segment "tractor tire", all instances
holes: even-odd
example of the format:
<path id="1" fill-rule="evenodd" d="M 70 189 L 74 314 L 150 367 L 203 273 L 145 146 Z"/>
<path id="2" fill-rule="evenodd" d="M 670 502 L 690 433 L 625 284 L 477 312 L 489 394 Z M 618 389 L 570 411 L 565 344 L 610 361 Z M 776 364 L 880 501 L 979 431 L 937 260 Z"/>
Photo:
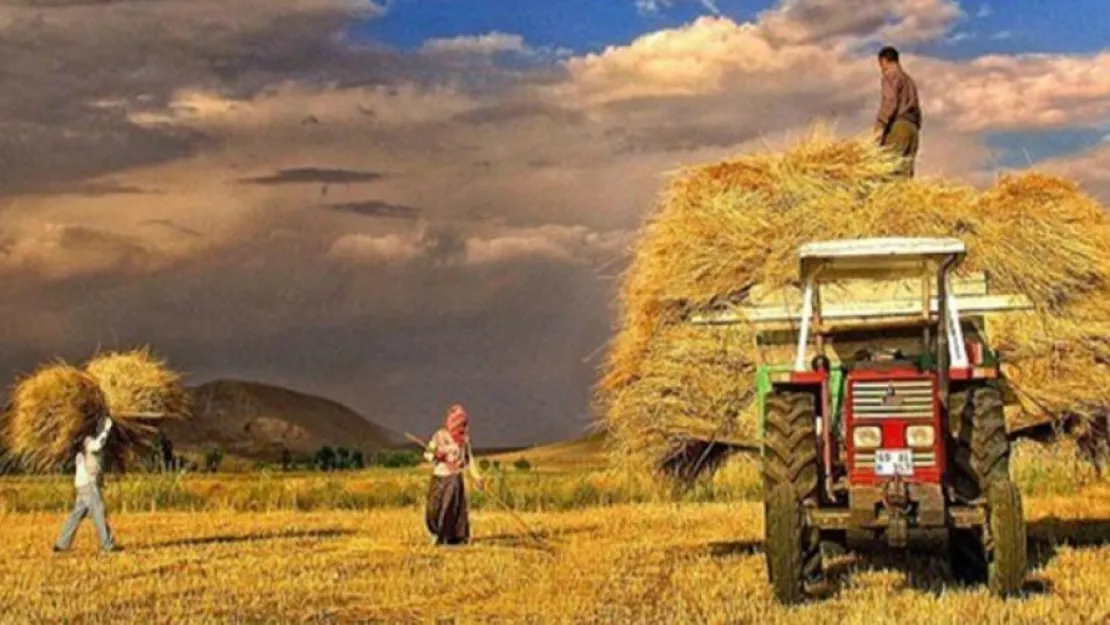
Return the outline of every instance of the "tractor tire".
<path id="1" fill-rule="evenodd" d="M 1011 596 L 1021 591 L 1027 568 L 1027 535 L 1020 492 L 1011 480 L 993 482 L 987 494 L 991 540 L 991 546 L 989 553 L 988 586 L 993 593 L 1003 596 Z"/>
<path id="2" fill-rule="evenodd" d="M 816 500 L 819 482 L 819 461 L 817 447 L 815 398 L 813 394 L 801 392 L 778 392 L 767 395 L 765 402 L 765 427 L 762 468 L 764 491 L 767 496 L 778 486 L 786 484 L 792 487 L 800 501 Z"/>
<path id="3" fill-rule="evenodd" d="M 765 403 L 765 430 L 762 469 L 764 485 L 764 510 L 768 541 L 782 542 L 781 530 L 774 534 L 771 527 L 782 528 L 787 498 L 801 516 L 801 507 L 806 501 L 817 502 L 820 473 L 817 446 L 815 397 L 812 393 L 778 392 L 767 396 Z M 800 564 L 799 583 L 813 580 L 821 575 L 820 530 L 805 527 L 799 515 L 797 534 L 792 552 Z M 793 571 L 792 565 L 784 565 L 781 556 L 772 556 L 770 549 L 767 554 L 769 579 L 782 603 L 789 603 L 791 596 L 786 590 L 783 576 L 775 571 Z"/>
<path id="4" fill-rule="evenodd" d="M 949 401 L 949 414 L 954 433 L 952 449 L 952 483 L 958 499 L 966 503 L 984 497 L 993 483 L 1009 480 L 1010 443 L 1007 436 L 1002 395 L 998 389 L 986 386 L 976 386 L 951 394 Z"/>
<path id="5" fill-rule="evenodd" d="M 805 598 L 806 563 L 811 551 L 817 550 L 808 545 L 803 508 L 795 490 L 789 483 L 783 483 L 773 488 L 765 499 L 765 532 L 764 547 L 770 583 L 776 600 L 785 606 L 802 602 Z"/>

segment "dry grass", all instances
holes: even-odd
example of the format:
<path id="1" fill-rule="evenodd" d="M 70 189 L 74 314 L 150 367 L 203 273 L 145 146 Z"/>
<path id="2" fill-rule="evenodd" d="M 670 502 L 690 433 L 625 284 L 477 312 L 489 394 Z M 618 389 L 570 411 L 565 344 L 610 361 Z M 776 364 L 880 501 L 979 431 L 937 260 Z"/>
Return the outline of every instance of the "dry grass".
<path id="1" fill-rule="evenodd" d="M 108 414 L 107 400 L 94 379 L 77 368 L 61 363 L 41 367 L 34 373 L 18 381 L 11 394 L 9 407 L 5 414 L 3 431 L 6 448 L 22 465 L 31 470 L 44 471 L 52 469 L 71 459 L 77 448 L 77 443 L 95 432 L 99 420 Z"/>
<path id="2" fill-rule="evenodd" d="M 109 456 L 118 459 L 151 443 L 158 431 L 157 424 L 169 419 L 187 419 L 191 413 L 190 396 L 183 386 L 180 374 L 167 367 L 165 361 L 153 355 L 147 347 L 126 352 L 107 352 L 96 355 L 85 366 L 85 370 L 97 383 L 103 391 L 117 430 L 111 438 Z"/>
<path id="3" fill-rule="evenodd" d="M 897 161 L 867 141 L 842 141 L 819 129 L 783 153 L 748 154 L 729 161 L 681 171 L 670 180 L 643 229 L 622 288 L 622 328 L 611 347 L 599 391 L 617 458 L 639 467 L 657 467 L 678 448 L 716 436 L 750 436 L 755 432 L 752 372 L 759 363 L 782 359 L 756 347 L 750 327 L 737 327 L 727 331 L 681 327 L 688 312 L 720 304 L 748 302 L 755 288 L 796 290 L 797 248 L 808 241 L 873 236 L 954 236 L 965 240 L 971 253 L 962 270 L 985 273 L 997 291 L 1023 293 L 1033 301 L 1036 311 L 992 330 L 991 345 L 1000 350 L 1017 385 L 1019 404 L 1012 423 L 1017 426 L 1058 418 L 1090 415 L 1110 407 L 1106 362 L 1110 362 L 1110 310 L 1103 305 L 1110 290 L 1110 222 L 1103 209 L 1070 182 L 1035 173 L 1004 177 L 986 192 L 939 180 L 889 181 Z"/>
<path id="4" fill-rule="evenodd" d="M 1110 545 L 1110 487 L 1085 490 L 1081 497 L 1026 499 L 1034 564 L 1024 598 L 1002 602 L 980 588 L 954 587 L 932 544 L 903 558 L 874 553 L 842 563 L 839 588 L 825 601 L 787 610 L 772 602 L 761 552 L 761 505 L 646 506 L 523 515 L 547 545 L 539 550 L 510 515 L 492 511 L 474 514 L 475 544 L 452 551 L 430 548 L 419 509 L 307 513 L 117 514 L 110 519 L 127 552 L 108 557 L 98 556 L 91 527 L 82 527 L 73 553 L 54 556 L 48 551 L 62 520 L 60 514 L 0 517 L 0 538 L 6 553 L 0 561 L 0 622 L 142 623 L 311 622 L 354 623 L 428 623 L 453 618 L 455 623 L 645 623 L 954 624 L 1106 622 L 1110 615 Z"/>

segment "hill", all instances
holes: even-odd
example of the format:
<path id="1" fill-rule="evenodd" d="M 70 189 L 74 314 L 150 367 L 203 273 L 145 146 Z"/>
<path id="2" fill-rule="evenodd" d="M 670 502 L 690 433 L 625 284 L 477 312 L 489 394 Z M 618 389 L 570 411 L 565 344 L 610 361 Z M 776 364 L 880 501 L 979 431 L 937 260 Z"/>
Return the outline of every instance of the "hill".
<path id="1" fill-rule="evenodd" d="M 184 450 L 199 450 L 215 443 L 230 455 L 253 459 L 278 460 L 285 448 L 295 455 L 312 455 L 323 445 L 340 446 L 368 453 L 393 446 L 400 437 L 393 432 L 366 419 L 352 409 L 328 399 L 262 383 L 233 380 L 218 380 L 192 388 L 194 403 L 194 419 L 188 423 L 169 423 L 164 430 L 175 446 Z"/>
<path id="2" fill-rule="evenodd" d="M 595 432 L 571 440 L 495 454 L 487 456 L 491 460 L 498 460 L 504 463 L 511 463 L 522 457 L 539 469 L 591 469 L 600 468 L 606 465 L 605 448 L 605 433 Z"/>

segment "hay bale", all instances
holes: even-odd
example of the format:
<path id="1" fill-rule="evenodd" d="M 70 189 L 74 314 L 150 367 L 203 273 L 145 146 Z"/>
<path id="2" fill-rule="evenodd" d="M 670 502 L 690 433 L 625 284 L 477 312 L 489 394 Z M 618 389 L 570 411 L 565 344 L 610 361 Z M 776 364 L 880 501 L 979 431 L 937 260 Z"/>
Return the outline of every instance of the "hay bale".
<path id="1" fill-rule="evenodd" d="M 113 438 L 112 456 L 118 458 L 125 454 L 150 445 L 157 434 L 159 423 L 172 419 L 177 420 L 189 418 L 191 414 L 190 396 L 183 386 L 180 374 L 167 367 L 165 361 L 153 355 L 148 347 L 125 352 L 109 352 L 96 355 L 84 366 L 88 375 L 98 383 L 104 394 L 119 435 Z"/>
<path id="2" fill-rule="evenodd" d="M 1024 398 L 1015 417 L 1017 423 L 1089 413 L 1110 408 L 1110 384 L 1106 384 L 1106 363 L 1110 363 L 1110 313 L 1103 304 L 1110 293 L 1110 225 L 1103 208 L 1067 181 L 1037 173 L 1004 176 L 982 193 L 966 185 L 931 179 L 891 182 L 899 160 L 865 140 L 842 140 L 819 128 L 785 152 L 749 154 L 723 162 L 679 171 L 670 179 L 643 228 L 621 288 L 621 328 L 611 347 L 598 391 L 618 462 L 691 476 L 688 450 L 724 433 L 756 432 L 753 370 L 764 361 L 782 362 L 781 354 L 770 357 L 749 338 L 730 344 L 727 357 L 709 357 L 718 330 L 683 326 L 687 313 L 725 301 L 748 302 L 757 286 L 796 291 L 797 249 L 813 240 L 891 236 L 955 236 L 965 241 L 970 253 L 960 272 L 984 272 L 997 290 L 1025 294 L 1036 310 L 1016 319 L 992 319 L 991 346 L 1000 350 Z M 751 328 L 731 331 L 752 336 Z"/>
<path id="3" fill-rule="evenodd" d="M 107 399 L 95 380 L 80 369 L 58 362 L 41 367 L 34 373 L 18 381 L 11 393 L 3 430 L 5 446 L 12 458 L 28 470 L 41 472 L 56 469 L 71 459 L 78 449 L 79 442 L 94 434 L 100 419 L 108 414 Z"/>

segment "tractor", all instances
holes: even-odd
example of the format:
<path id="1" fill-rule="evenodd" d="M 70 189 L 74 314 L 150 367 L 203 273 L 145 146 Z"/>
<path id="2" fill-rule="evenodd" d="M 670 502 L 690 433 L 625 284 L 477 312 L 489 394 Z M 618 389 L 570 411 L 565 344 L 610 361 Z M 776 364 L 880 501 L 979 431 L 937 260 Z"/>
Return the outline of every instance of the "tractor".
<path id="1" fill-rule="evenodd" d="M 1008 394 L 997 355 L 985 341 L 992 317 L 1032 306 L 1023 296 L 990 294 L 983 274 L 956 278 L 955 270 L 967 254 L 963 241 L 944 238 L 884 238 L 813 242 L 800 247 L 800 280 L 793 288 L 750 292 L 744 303 L 701 315 L 696 323 L 753 323 L 758 345 L 766 354 L 780 353 L 785 363 L 760 365 L 756 381 L 762 443 L 760 450 L 764 485 L 765 555 L 774 596 L 782 604 L 802 602 L 825 577 L 825 552 L 844 550 L 849 532 L 883 542 L 891 549 L 906 548 L 912 531 L 946 531 L 951 570 L 960 581 L 986 584 L 1003 597 L 1021 591 L 1027 566 L 1026 535 L 1020 492 L 1010 478 L 1005 410 Z"/>

